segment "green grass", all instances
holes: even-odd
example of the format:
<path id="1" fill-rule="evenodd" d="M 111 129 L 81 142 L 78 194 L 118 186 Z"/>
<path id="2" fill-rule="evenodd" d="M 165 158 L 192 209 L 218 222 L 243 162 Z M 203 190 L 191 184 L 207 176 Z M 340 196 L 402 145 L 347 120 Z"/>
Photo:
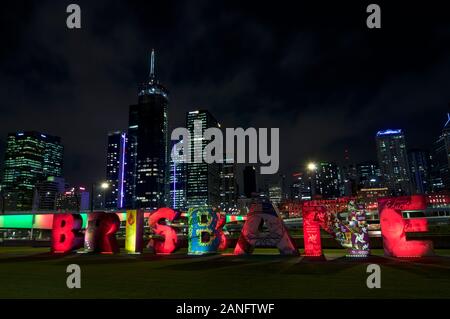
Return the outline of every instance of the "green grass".
<path id="1" fill-rule="evenodd" d="M 63 257 L 53 257 L 48 252 L 48 248 L 0 247 L 0 298 L 178 298 L 182 299 L 195 298 L 437 298 L 450 298 L 450 250 L 440 250 L 436 252 L 441 256 L 417 260 L 405 260 L 401 261 L 382 257 L 382 251 L 376 249 L 369 261 L 350 261 L 343 258 L 344 250 L 325 250 L 328 261 L 306 261 L 299 257 L 284 257 L 278 255 L 277 250 L 271 249 L 257 249 L 252 256 L 239 257 L 230 255 L 218 255 L 199 257 L 189 257 L 182 251 L 171 256 L 155 256 L 148 253 L 139 256 L 122 254 L 116 255 L 83 255 L 75 254 Z M 73 263 L 80 264 L 82 272 L 82 289 L 71 289 L 66 288 L 66 266 Z M 366 268 L 368 263 L 378 263 L 381 267 L 382 289 L 368 289 L 366 285 Z"/>

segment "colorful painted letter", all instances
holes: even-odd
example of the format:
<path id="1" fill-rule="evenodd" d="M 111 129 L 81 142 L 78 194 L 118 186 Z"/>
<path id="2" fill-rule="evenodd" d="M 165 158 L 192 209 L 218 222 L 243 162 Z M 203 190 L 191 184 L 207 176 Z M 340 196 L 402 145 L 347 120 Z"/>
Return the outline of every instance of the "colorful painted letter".
<path id="1" fill-rule="evenodd" d="M 119 249 L 115 235 L 120 226 L 120 220 L 116 213 L 97 212 L 88 215 L 88 222 L 85 235 L 84 243 L 85 251 L 90 252 L 103 253 L 105 254 L 118 253 Z"/>
<path id="2" fill-rule="evenodd" d="M 292 238 L 290 237 L 287 229 L 277 212 L 272 203 L 266 200 L 260 199 L 257 203 L 253 203 L 248 214 L 239 239 L 234 251 L 235 255 L 251 254 L 256 246 L 263 247 L 277 247 L 282 255 L 298 255 L 298 250 Z M 267 228 L 268 232 L 264 232 L 262 228 L 263 223 Z"/>
<path id="3" fill-rule="evenodd" d="M 149 226 L 153 228 L 155 235 L 159 236 L 161 239 L 156 238 L 151 240 L 149 245 L 152 246 L 156 254 L 170 254 L 176 251 L 179 247 L 179 243 L 177 234 L 174 228 L 168 225 L 162 224 L 167 221 L 172 222 L 180 217 L 180 213 L 169 208 L 160 208 L 150 215 L 149 220 Z"/>
<path id="4" fill-rule="evenodd" d="M 189 210 L 188 220 L 189 226 L 189 233 L 188 254 L 193 255 L 200 255 L 204 254 L 215 253 L 219 250 L 224 250 L 227 246 L 226 238 L 222 230 L 226 220 L 226 216 L 221 216 L 220 213 L 215 212 L 211 209 L 207 208 L 197 208 Z"/>
<path id="5" fill-rule="evenodd" d="M 406 235 L 407 232 L 423 232 L 428 230 L 427 218 L 403 219 L 402 211 L 407 210 L 424 210 L 426 207 L 426 201 L 424 196 L 418 195 L 406 196 L 380 199 L 378 204 L 380 213 L 380 222 L 383 239 L 384 252 L 386 256 L 399 257 L 417 257 L 433 255 L 433 244 L 431 241 L 414 240 L 407 240 Z"/>
<path id="6" fill-rule="evenodd" d="M 365 219 L 365 212 L 364 207 L 357 205 L 353 200 L 349 200 L 345 205 L 344 209 L 342 203 L 332 200 L 328 201 L 310 201 L 302 207 L 305 256 L 322 256 L 323 254 L 321 243 L 320 229 L 323 229 L 334 237 L 339 242 L 341 246 L 348 249 L 347 257 L 367 257 L 370 252 L 368 230 Z M 342 210 L 346 209 L 347 215 L 347 219 L 339 219 L 337 209 L 340 205 Z"/>
<path id="7" fill-rule="evenodd" d="M 83 246 L 83 236 L 80 231 L 82 227 L 83 220 L 79 214 L 54 214 L 53 218 L 52 237 L 52 246 L 51 251 L 54 253 L 67 253 L 75 250 Z"/>
<path id="8" fill-rule="evenodd" d="M 144 219 L 144 213 L 136 210 L 128 210 L 126 216 L 126 230 L 125 249 L 127 253 L 142 253 L 143 247 L 143 241 Z"/>

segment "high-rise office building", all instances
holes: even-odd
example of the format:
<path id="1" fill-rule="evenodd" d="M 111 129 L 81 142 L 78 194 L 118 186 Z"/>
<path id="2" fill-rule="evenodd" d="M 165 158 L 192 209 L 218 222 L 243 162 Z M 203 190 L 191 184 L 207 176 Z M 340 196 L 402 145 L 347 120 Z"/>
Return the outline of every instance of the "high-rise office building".
<path id="1" fill-rule="evenodd" d="M 378 164 L 374 161 L 365 161 L 367 162 L 362 162 L 356 165 L 358 186 L 358 190 L 362 188 L 368 188 L 379 187 L 381 184 L 381 173 Z"/>
<path id="2" fill-rule="evenodd" d="M 244 189 L 244 194 L 247 198 L 251 198 L 252 197 L 252 193 L 256 193 L 257 192 L 256 173 L 256 168 L 252 166 L 246 166 L 244 169 L 243 173 Z"/>
<path id="3" fill-rule="evenodd" d="M 138 107 L 130 107 L 129 112 L 129 124 L 127 136 L 126 159 L 125 182 L 125 208 L 136 208 L 136 180 L 137 172 L 136 174 L 137 166 L 137 143 L 138 123 L 137 125 L 138 117 Z"/>
<path id="4" fill-rule="evenodd" d="M 428 151 L 421 150 L 417 149 L 412 149 L 408 151 L 408 158 L 412 188 L 412 194 L 424 194 L 428 193 L 431 189 L 430 184 L 430 155 Z"/>
<path id="5" fill-rule="evenodd" d="M 125 132 L 117 131 L 108 134 L 107 149 L 106 181 L 108 185 L 108 188 L 105 193 L 105 207 L 112 209 L 125 207 L 125 179 L 126 165 L 127 135 Z"/>
<path id="6" fill-rule="evenodd" d="M 216 207 L 220 205 L 220 177 L 221 163 L 206 164 L 203 160 L 196 164 L 194 158 L 187 166 L 187 208 L 195 207 L 210 206 Z M 209 111 L 205 110 L 192 111 L 187 113 L 187 129 L 189 130 L 191 138 L 190 144 L 191 156 L 193 157 L 201 155 L 209 140 L 203 139 L 203 134 L 207 128 L 219 128 L 219 124 Z M 201 126 L 201 131 L 202 137 L 194 137 L 194 125 L 197 120 Z"/>
<path id="7" fill-rule="evenodd" d="M 170 170 L 169 179 L 170 189 L 169 191 L 170 195 L 170 199 L 168 205 L 169 206 L 174 209 L 184 210 L 186 207 L 186 166 L 187 164 L 182 161 L 182 156 L 170 156 Z M 183 140 L 182 140 L 176 143 L 183 143 Z M 176 145 L 173 141 L 172 146 Z"/>
<path id="8" fill-rule="evenodd" d="M 5 210 L 31 210 L 33 205 L 33 198 L 36 192 L 36 183 L 46 180 L 49 176 L 62 177 L 63 161 L 63 147 L 59 137 L 49 135 L 32 131 L 34 132 L 21 132 L 8 134 L 5 156 L 3 177 L 2 182 L 2 190 L 5 201 Z"/>
<path id="9" fill-rule="evenodd" d="M 443 128 L 442 133 L 436 141 L 433 146 L 433 158 L 432 167 L 433 165 L 432 173 L 433 185 L 434 191 L 446 190 L 450 190 L 450 113 L 447 114 L 448 118 Z"/>
<path id="10" fill-rule="evenodd" d="M 411 193 L 411 185 L 409 173 L 409 167 L 404 132 L 400 129 L 391 129 L 377 132 L 376 138 L 378 161 L 384 185 L 388 188 L 391 194 L 396 195 L 403 195 Z"/>
<path id="11" fill-rule="evenodd" d="M 340 172 L 341 175 L 340 192 L 342 196 L 352 196 L 357 193 L 356 192 L 358 187 L 358 184 L 357 179 L 358 181 L 357 167 L 353 164 L 346 163 L 341 169 Z"/>
<path id="12" fill-rule="evenodd" d="M 165 87 L 160 84 L 156 77 L 155 68 L 155 54 L 152 50 L 151 59 L 149 80 L 140 87 L 138 95 L 138 103 L 130 106 L 129 115 L 129 126 L 128 130 L 129 144 L 128 157 L 126 161 L 128 166 L 126 198 L 131 197 L 131 204 L 126 206 L 150 209 L 156 209 L 165 205 L 169 187 L 168 178 L 169 173 L 168 156 L 168 106 L 169 102 L 168 91 Z"/>
<path id="13" fill-rule="evenodd" d="M 64 193 L 66 186 L 64 178 L 60 177 L 56 177 L 50 176 L 44 181 L 39 182 L 36 184 L 36 188 L 34 204 L 33 210 L 51 211 L 56 209 L 56 199 L 59 194 Z"/>
<path id="14" fill-rule="evenodd" d="M 291 186 L 291 190 L 290 197 L 291 200 L 310 200 L 311 198 L 311 183 L 307 175 L 301 172 L 297 172 L 299 173 L 294 173 L 293 176 L 294 180 Z"/>
<path id="15" fill-rule="evenodd" d="M 220 205 L 222 209 L 231 208 L 235 208 L 237 204 L 237 194 L 236 171 L 236 164 L 231 162 L 231 157 L 225 159 L 224 163 L 221 165 L 220 178 Z"/>
<path id="16" fill-rule="evenodd" d="M 90 193 L 83 187 L 71 187 L 66 189 L 64 192 L 57 194 L 56 201 L 56 209 L 61 212 L 75 212 L 88 211 L 90 208 Z"/>
<path id="17" fill-rule="evenodd" d="M 315 181 L 314 185 L 315 189 L 314 195 L 318 195 L 325 199 L 336 198 L 340 196 L 340 173 L 338 165 L 334 163 L 324 162 L 319 162 L 315 171 Z"/>
<path id="18" fill-rule="evenodd" d="M 268 196 L 271 202 L 276 205 L 280 204 L 283 199 L 282 190 L 281 184 L 277 183 L 268 186 Z"/>

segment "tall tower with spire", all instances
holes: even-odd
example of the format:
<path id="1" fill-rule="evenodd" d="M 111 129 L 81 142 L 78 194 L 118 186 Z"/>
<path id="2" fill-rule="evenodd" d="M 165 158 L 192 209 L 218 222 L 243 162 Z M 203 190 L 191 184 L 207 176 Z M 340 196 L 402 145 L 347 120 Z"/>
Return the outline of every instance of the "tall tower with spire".
<path id="1" fill-rule="evenodd" d="M 165 205 L 165 201 L 168 175 L 168 114 L 169 94 L 167 89 L 159 83 L 155 71 L 155 51 L 152 49 L 150 60 L 150 68 L 149 79 L 139 87 L 138 98 L 138 103 L 130 106 L 129 113 L 129 126 L 128 130 L 129 138 L 129 149 L 127 153 L 127 162 L 128 170 L 127 174 L 126 201 L 126 207 L 133 208 L 155 209 Z"/>

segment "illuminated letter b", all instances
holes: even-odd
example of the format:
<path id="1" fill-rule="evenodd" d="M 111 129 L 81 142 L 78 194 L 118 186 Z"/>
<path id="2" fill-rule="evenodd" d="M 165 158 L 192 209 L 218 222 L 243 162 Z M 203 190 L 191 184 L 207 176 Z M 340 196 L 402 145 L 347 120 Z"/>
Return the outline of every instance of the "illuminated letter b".
<path id="1" fill-rule="evenodd" d="M 52 249 L 51 249 L 53 253 L 67 253 L 82 247 L 83 245 L 83 237 L 80 231 L 82 224 L 82 217 L 78 214 L 54 214 L 53 220 L 52 237 Z"/>

